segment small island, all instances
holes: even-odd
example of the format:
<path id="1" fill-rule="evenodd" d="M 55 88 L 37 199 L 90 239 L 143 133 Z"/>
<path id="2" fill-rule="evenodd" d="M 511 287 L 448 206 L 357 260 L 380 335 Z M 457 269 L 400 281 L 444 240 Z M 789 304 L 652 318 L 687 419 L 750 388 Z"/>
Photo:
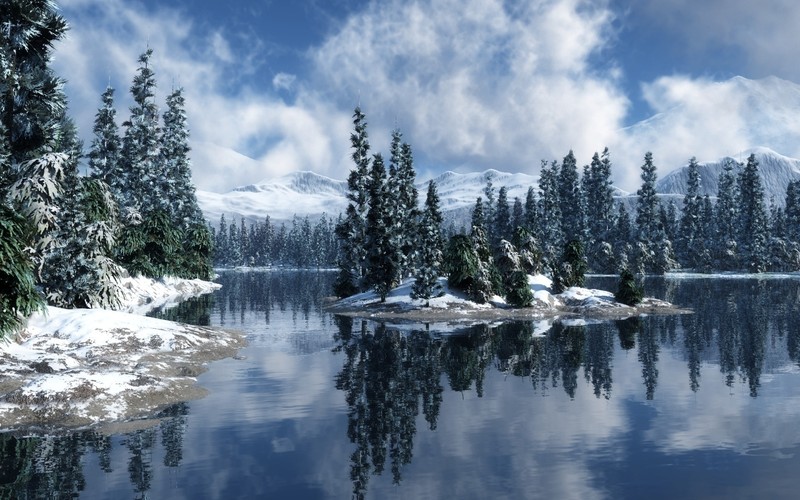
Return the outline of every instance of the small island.
<path id="1" fill-rule="evenodd" d="M 562 318 L 578 318 L 590 320 L 621 319 L 643 315 L 670 314 L 685 314 L 693 311 L 653 298 L 644 298 L 635 305 L 628 305 L 616 300 L 614 292 L 578 287 L 571 287 L 559 293 L 553 293 L 553 281 L 543 275 L 528 276 L 528 282 L 533 299 L 530 305 L 523 307 L 513 307 L 502 297 L 497 294 L 482 304 L 470 299 L 465 293 L 449 287 L 446 278 L 438 278 L 438 286 L 442 291 L 438 296 L 428 299 L 413 299 L 411 295 L 414 279 L 409 279 L 389 292 L 383 302 L 375 291 L 367 291 L 339 300 L 332 300 L 327 307 L 329 311 L 346 316 L 376 320 L 395 320 L 426 323 L 445 322 L 449 324 L 507 320 L 532 320 Z"/>

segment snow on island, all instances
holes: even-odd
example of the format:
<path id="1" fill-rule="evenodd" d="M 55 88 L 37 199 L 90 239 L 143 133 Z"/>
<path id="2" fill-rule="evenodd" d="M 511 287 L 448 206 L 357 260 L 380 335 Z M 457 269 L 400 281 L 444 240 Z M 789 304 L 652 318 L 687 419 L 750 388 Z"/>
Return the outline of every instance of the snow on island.
<path id="1" fill-rule="evenodd" d="M 429 300 L 411 298 L 410 294 L 414 279 L 408 279 L 388 294 L 385 302 L 381 303 L 378 295 L 372 290 L 339 300 L 331 304 L 328 309 L 339 314 L 372 319 L 395 319 L 426 322 L 431 321 L 465 322 L 507 319 L 529 319 L 560 316 L 605 319 L 620 319 L 647 314 L 675 314 L 691 312 L 676 307 L 670 303 L 652 298 L 644 298 L 638 306 L 629 306 L 615 301 L 613 293 L 602 290 L 572 287 L 558 294 L 552 293 L 552 281 L 544 275 L 529 275 L 528 280 L 534 298 L 533 305 L 525 308 L 514 308 L 508 305 L 502 297 L 494 296 L 488 303 L 482 304 L 469 300 L 464 293 L 449 287 L 446 278 L 439 278 L 439 285 L 443 293 Z"/>
<path id="2" fill-rule="evenodd" d="M 123 279 L 123 308 L 119 311 L 96 309 L 63 309 L 52 307 L 31 317 L 25 329 L 13 340 L 0 341 L 0 428 L 4 431 L 27 428 L 54 429 L 73 428 L 126 420 L 149 414 L 171 403 L 202 397 L 206 391 L 196 385 L 196 376 L 203 372 L 205 363 L 234 355 L 245 342 L 240 334 L 223 330 L 185 325 L 144 316 L 148 311 L 213 291 L 221 285 L 204 281 L 169 278 L 154 280 L 139 277 Z"/>

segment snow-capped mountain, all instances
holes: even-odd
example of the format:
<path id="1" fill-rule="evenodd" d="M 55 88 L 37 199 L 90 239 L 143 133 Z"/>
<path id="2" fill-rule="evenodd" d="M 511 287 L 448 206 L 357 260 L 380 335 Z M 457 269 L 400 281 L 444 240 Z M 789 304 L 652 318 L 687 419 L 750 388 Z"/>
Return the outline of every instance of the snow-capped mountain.
<path id="1" fill-rule="evenodd" d="M 759 172 L 764 188 L 766 201 L 774 200 L 777 205 L 784 205 L 787 184 L 791 181 L 800 180 L 800 160 L 783 156 L 768 148 L 761 147 L 744 151 L 731 157 L 726 157 L 713 161 L 701 162 L 698 169 L 700 176 L 700 194 L 715 197 L 718 190 L 718 178 L 726 161 L 734 160 L 735 166 L 733 170 L 734 174 L 738 174 L 752 152 L 759 164 Z M 687 191 L 688 173 L 688 164 L 671 172 L 659 180 L 655 186 L 658 193 L 685 195 Z"/>
<path id="2" fill-rule="evenodd" d="M 269 216 L 272 220 L 289 220 L 295 215 L 301 216 L 308 215 L 318 216 L 325 213 L 333 217 L 344 211 L 347 205 L 346 192 L 346 182 L 333 179 L 310 172 L 295 172 L 275 179 L 265 180 L 258 183 L 239 187 L 223 194 L 197 190 L 198 203 L 208 221 L 216 225 L 221 215 L 243 217 L 251 221 Z"/>
<path id="3" fill-rule="evenodd" d="M 198 202 L 208 221 L 215 225 L 222 213 L 238 218 L 243 216 L 249 220 L 262 219 L 268 215 L 274 220 L 289 220 L 294 216 L 318 216 L 325 213 L 334 218 L 347 207 L 346 190 L 346 181 L 335 180 L 310 172 L 296 172 L 277 178 L 239 187 L 222 194 L 203 191 L 197 191 Z M 537 177 L 521 173 L 512 174 L 491 170 L 482 172 L 463 174 L 447 172 L 433 179 L 437 186 L 443 212 L 471 208 L 479 196 L 485 197 L 484 189 L 490 179 L 495 189 L 495 196 L 502 185 L 507 188 L 509 203 L 517 197 L 524 201 L 529 186 L 537 187 Z M 417 183 L 420 205 L 424 202 L 428 181 Z"/>

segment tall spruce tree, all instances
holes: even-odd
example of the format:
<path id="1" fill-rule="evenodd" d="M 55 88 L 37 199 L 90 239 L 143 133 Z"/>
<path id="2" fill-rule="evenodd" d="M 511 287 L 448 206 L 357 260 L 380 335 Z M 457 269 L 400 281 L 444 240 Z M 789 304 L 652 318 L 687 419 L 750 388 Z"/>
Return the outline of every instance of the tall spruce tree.
<path id="1" fill-rule="evenodd" d="M 369 181 L 369 209 L 367 215 L 367 225 L 366 229 L 367 239 L 366 249 L 367 253 L 367 263 L 366 280 L 368 285 L 379 295 L 381 302 L 385 302 L 387 295 L 399 282 L 401 260 L 400 249 L 396 244 L 394 236 L 394 215 L 390 210 L 389 195 L 387 191 L 387 174 L 381 154 L 376 154 L 373 158 Z"/>
<path id="2" fill-rule="evenodd" d="M 723 163 L 723 168 L 719 175 L 717 199 L 714 214 L 715 225 L 712 243 L 712 257 L 716 268 L 723 270 L 735 270 L 738 266 L 738 237 L 737 224 L 739 207 L 738 202 L 738 188 L 734 171 L 735 162 L 729 159 Z"/>
<path id="3" fill-rule="evenodd" d="M 480 197 L 478 197 L 472 215 L 472 224 L 470 237 L 475 253 L 478 258 L 476 271 L 471 281 L 471 285 L 468 293 L 472 299 L 479 303 L 486 303 L 497 290 L 498 278 L 495 268 L 492 253 L 489 244 L 485 219 L 484 206 Z"/>
<path id="4" fill-rule="evenodd" d="M 121 163 L 121 140 L 116 120 L 116 111 L 114 105 L 114 89 L 108 86 L 102 95 L 102 107 L 98 109 L 93 127 L 94 136 L 88 156 L 88 163 L 92 178 L 102 181 L 107 185 L 117 205 L 118 211 L 123 199 L 122 193 L 124 188 L 124 173 Z"/>
<path id="5" fill-rule="evenodd" d="M 431 180 L 429 184 L 424 208 L 419 226 L 417 244 L 419 251 L 418 267 L 415 281 L 412 287 L 411 298 L 428 300 L 441 292 L 438 281 L 442 269 L 444 245 L 441 230 L 442 218 L 438 193 L 435 182 Z"/>
<path id="6" fill-rule="evenodd" d="M 611 164 L 609 151 L 606 147 L 601 156 L 594 154 L 588 173 L 587 188 L 585 192 L 588 233 L 588 244 L 587 259 L 589 268 L 596 272 L 616 272 L 613 243 L 613 235 L 615 219 L 614 210 L 613 190 L 611 182 Z"/>
<path id="7" fill-rule="evenodd" d="M 494 228 L 493 232 L 494 240 L 492 243 L 494 247 L 502 240 L 509 240 L 512 238 L 511 215 L 508 197 L 508 192 L 506 186 L 501 186 L 499 189 L 494 215 L 493 224 Z"/>
<path id="8" fill-rule="evenodd" d="M 550 164 L 543 160 L 541 167 L 539 183 L 539 231 L 538 236 L 541 243 L 544 266 L 552 271 L 558 268 L 559 263 L 562 238 L 561 217 L 561 211 L 559 199 L 558 178 L 560 169 L 558 163 L 554 161 Z"/>
<path id="9" fill-rule="evenodd" d="M 159 160 L 161 164 L 162 178 L 159 183 L 161 194 L 168 202 L 166 208 L 174 225 L 178 229 L 184 250 L 180 259 L 176 259 L 176 274 L 182 277 L 208 279 L 212 276 L 211 256 L 213 249 L 213 243 L 202 213 L 197 201 L 195 188 L 191 178 L 191 170 L 189 136 L 183 89 L 178 87 L 166 99 L 167 109 L 163 115 L 163 129 L 160 137 Z"/>
<path id="10" fill-rule="evenodd" d="M 636 217 L 637 237 L 637 245 L 635 250 L 638 272 L 654 272 L 658 274 L 662 274 L 676 266 L 670 241 L 667 238 L 664 228 L 659 219 L 659 202 L 656 195 L 655 186 L 657 178 L 656 167 L 653 162 L 652 153 L 647 152 L 645 156 L 641 175 L 643 183 L 638 192 Z"/>
<path id="11" fill-rule="evenodd" d="M 351 135 L 352 158 L 355 166 L 350 172 L 347 182 L 348 188 L 347 197 L 349 202 L 345 214 L 345 218 L 336 226 L 336 233 L 341 245 L 341 250 L 338 275 L 334 285 L 334 293 L 341 298 L 365 290 L 366 250 L 364 243 L 366 239 L 366 218 L 369 205 L 369 197 L 368 188 L 370 164 L 369 153 L 370 148 L 365 117 L 360 108 L 356 106 L 353 116 L 354 131 Z"/>
<path id="12" fill-rule="evenodd" d="M 584 235 L 584 214 L 581 208 L 583 204 L 577 165 L 574 154 L 571 149 L 562 161 L 558 179 L 558 197 L 563 237 L 562 244 L 572 241 L 583 241 Z"/>
<path id="13" fill-rule="evenodd" d="M 698 267 L 702 253 L 701 213 L 702 204 L 699 189 L 700 183 L 699 166 L 694 156 L 689 160 L 688 171 L 687 192 L 684 197 L 680 223 L 680 235 L 677 242 L 677 255 L 682 265 L 692 268 Z"/>
<path id="14" fill-rule="evenodd" d="M 751 272 L 764 272 L 767 267 L 767 248 L 769 239 L 767 214 L 764 199 L 764 192 L 759 174 L 758 161 L 753 153 L 748 158 L 746 165 L 738 176 L 739 194 L 738 240 L 741 246 L 740 251 L 740 262 L 742 267 Z"/>

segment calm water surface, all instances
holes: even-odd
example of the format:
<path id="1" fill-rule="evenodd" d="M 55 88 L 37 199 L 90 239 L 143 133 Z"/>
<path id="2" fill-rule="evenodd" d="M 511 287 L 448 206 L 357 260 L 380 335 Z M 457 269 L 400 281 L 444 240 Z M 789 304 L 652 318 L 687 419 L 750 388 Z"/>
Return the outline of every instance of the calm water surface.
<path id="1" fill-rule="evenodd" d="M 320 310 L 334 276 L 331 272 L 222 273 L 223 290 L 163 314 L 171 319 L 243 330 L 250 341 L 241 358 L 215 362 L 198 382 L 211 391 L 207 398 L 166 408 L 153 428 L 108 437 L 89 430 L 62 436 L 0 437 L 0 498 L 236 498 L 796 498 L 800 483 L 800 279 L 794 277 L 758 279 L 674 278 L 648 280 L 647 293 L 696 309 L 693 315 L 644 318 L 584 325 L 579 322 L 520 322 L 445 329 L 438 325 L 385 325 L 337 317 Z M 589 284 L 614 289 L 616 280 L 595 278 Z"/>

